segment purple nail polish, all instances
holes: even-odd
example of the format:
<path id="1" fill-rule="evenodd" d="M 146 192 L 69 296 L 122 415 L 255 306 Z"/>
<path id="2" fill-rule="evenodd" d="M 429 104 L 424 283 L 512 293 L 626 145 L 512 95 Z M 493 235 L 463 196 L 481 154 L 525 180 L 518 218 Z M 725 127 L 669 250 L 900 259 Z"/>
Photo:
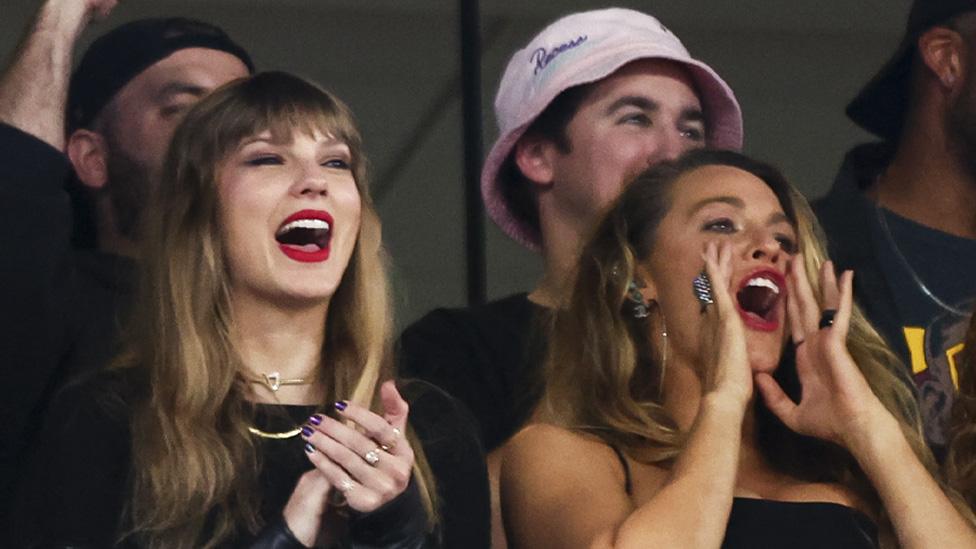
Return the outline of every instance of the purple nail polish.
<path id="1" fill-rule="evenodd" d="M 306 443 L 304 446 L 305 451 L 310 454 L 314 453 L 316 451 L 314 446 L 310 443 Z"/>
<path id="2" fill-rule="evenodd" d="M 307 426 L 303 426 L 301 432 L 304 437 L 309 437 L 311 436 L 313 432 L 312 428 Z"/>
<path id="3" fill-rule="evenodd" d="M 322 420 L 322 416 L 318 414 L 316 414 L 309 417 L 308 422 L 316 426 L 321 424 Z"/>
<path id="4" fill-rule="evenodd" d="M 345 401 L 336 401 L 334 405 L 337 410 L 341 412 L 345 410 L 349 404 Z"/>

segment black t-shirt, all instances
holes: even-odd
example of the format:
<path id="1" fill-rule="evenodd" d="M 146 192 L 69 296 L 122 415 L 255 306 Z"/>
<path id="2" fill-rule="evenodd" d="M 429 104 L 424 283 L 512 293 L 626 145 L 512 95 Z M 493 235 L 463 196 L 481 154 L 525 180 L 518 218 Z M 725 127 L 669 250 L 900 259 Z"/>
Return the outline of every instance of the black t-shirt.
<path id="1" fill-rule="evenodd" d="M 400 344 L 400 371 L 402 375 L 426 380 L 440 387 L 465 404 L 473 413 L 480 428 L 484 447 L 489 452 L 499 447 L 527 421 L 541 394 L 541 373 L 545 352 L 544 327 L 549 315 L 548 309 L 534 304 L 522 293 L 477 307 L 457 309 L 435 309 L 407 328 L 402 334 Z"/>
<path id="2" fill-rule="evenodd" d="M 53 393 L 73 375 L 103 367 L 115 352 L 120 325 L 131 300 L 134 265 L 130 259 L 71 247 L 72 209 L 64 185 L 73 172 L 64 154 L 33 136 L 8 125 L 0 123 L 0 258 L 0 372 L 0 469 L 0 539 L 6 526 L 6 512 L 13 500 L 12 489 L 29 445 L 33 444 Z"/>
<path id="3" fill-rule="evenodd" d="M 895 373 L 915 390 L 920 400 L 927 441 L 938 457 L 944 450 L 945 438 L 944 429 L 955 392 L 953 372 L 959 368 L 964 335 L 976 290 L 976 279 L 972 275 L 976 260 L 976 242 L 929 228 L 880 208 L 865 194 L 892 159 L 894 151 L 889 143 L 870 143 L 855 147 L 846 156 L 836 179 L 829 193 L 812 204 L 829 240 L 830 254 L 839 269 L 853 269 L 855 298 L 870 321 L 904 363 L 904 369 Z M 922 290 L 916 278 L 945 306 L 941 306 Z"/>
<path id="4" fill-rule="evenodd" d="M 876 208 L 871 239 L 893 295 L 909 356 L 904 357 L 918 386 L 927 442 L 938 452 L 946 443 L 944 429 L 956 391 L 961 355 L 976 293 L 976 241 L 951 235 L 922 225 L 882 208 Z"/>
<path id="5" fill-rule="evenodd" d="M 14 547 L 54 546 L 110 547 L 126 524 L 123 510 L 127 496 L 131 440 L 128 420 L 133 391 L 132 375 L 107 372 L 66 388 L 55 401 L 42 440 L 34 454 L 31 470 L 20 486 Z M 489 497 L 484 457 L 471 419 L 459 404 L 438 389 L 421 381 L 402 381 L 397 384 L 410 406 L 410 424 L 417 434 L 435 479 L 440 503 L 440 539 L 431 534 L 426 547 L 489 547 Z M 299 478 L 312 467 L 303 449 L 304 441 L 298 436 L 280 440 L 255 438 L 261 466 L 258 481 L 261 496 L 260 515 L 267 524 L 278 519 Z M 372 514 L 356 518 L 363 524 L 352 523 L 350 532 L 364 539 L 351 540 L 350 547 L 386 547 L 390 544 L 380 542 L 408 518 L 403 514 L 414 507 L 395 506 L 396 500 Z M 283 432 L 303 423 L 321 407 L 258 404 L 254 421 L 257 428 L 270 432 Z M 248 542 L 244 535 L 221 546 L 239 547 Z"/>

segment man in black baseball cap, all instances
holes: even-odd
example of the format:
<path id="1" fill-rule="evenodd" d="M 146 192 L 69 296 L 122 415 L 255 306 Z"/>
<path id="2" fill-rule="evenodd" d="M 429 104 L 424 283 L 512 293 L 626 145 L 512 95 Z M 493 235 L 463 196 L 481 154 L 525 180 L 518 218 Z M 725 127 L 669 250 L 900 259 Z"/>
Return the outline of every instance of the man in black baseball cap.
<path id="1" fill-rule="evenodd" d="M 0 527 L 12 501 L 13 480 L 54 390 L 72 375 L 103 366 L 113 354 L 120 325 L 129 306 L 135 259 L 139 253 L 138 219 L 153 212 L 146 199 L 173 132 L 185 111 L 204 95 L 228 81 L 248 75 L 254 68 L 248 53 L 219 28 L 203 22 L 180 18 L 139 20 L 122 25 L 94 41 L 69 79 L 74 43 L 90 21 L 108 15 L 118 0 L 45 0 L 0 81 L 0 282 L 0 418 Z M 90 221 L 95 231 L 91 250 L 72 249 L 72 217 Z M 74 205 L 65 191 L 73 188 Z"/>
<path id="2" fill-rule="evenodd" d="M 916 0 L 912 6 L 905 35 L 895 55 L 849 104 L 846 114 L 858 125 L 881 138 L 882 142 L 858 146 L 848 154 L 831 191 L 813 205 L 828 235 L 831 252 L 839 268 L 855 270 L 855 294 L 869 318 L 903 360 L 919 391 L 927 441 L 939 455 L 946 444 L 944 428 L 954 396 L 964 338 L 976 294 L 976 153 L 976 0 Z"/>

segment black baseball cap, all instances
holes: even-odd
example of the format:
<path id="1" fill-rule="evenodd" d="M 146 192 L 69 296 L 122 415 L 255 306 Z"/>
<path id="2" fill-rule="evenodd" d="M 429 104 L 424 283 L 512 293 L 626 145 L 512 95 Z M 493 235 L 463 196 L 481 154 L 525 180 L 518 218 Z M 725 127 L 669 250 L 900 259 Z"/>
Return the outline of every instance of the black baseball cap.
<path id="1" fill-rule="evenodd" d="M 846 113 L 850 119 L 863 128 L 885 139 L 894 140 L 898 138 L 908 106 L 909 85 L 912 61 L 919 37 L 931 27 L 945 23 L 956 15 L 976 10 L 976 0 L 914 0 L 910 12 L 904 37 L 894 55 L 847 106 Z"/>
<path id="2" fill-rule="evenodd" d="M 72 75 L 69 87 L 67 111 L 67 128 L 69 133 L 77 129 L 88 127 L 102 110 L 126 84 L 150 66 L 179 50 L 190 48 L 204 48 L 227 52 L 239 58 L 247 67 L 250 73 L 254 73 L 254 65 L 247 51 L 237 44 L 221 28 L 205 22 L 184 18 L 155 18 L 138 20 L 121 25 L 95 40 L 87 50 Z"/>

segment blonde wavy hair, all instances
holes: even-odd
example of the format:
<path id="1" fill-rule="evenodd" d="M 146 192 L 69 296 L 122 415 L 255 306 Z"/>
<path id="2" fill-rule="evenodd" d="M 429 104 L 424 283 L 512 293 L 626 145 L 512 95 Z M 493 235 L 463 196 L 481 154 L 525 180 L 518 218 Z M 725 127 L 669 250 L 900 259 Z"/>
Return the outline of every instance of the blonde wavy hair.
<path id="1" fill-rule="evenodd" d="M 823 299 L 819 281 L 820 265 L 827 259 L 821 230 L 805 198 L 774 168 L 733 151 L 692 151 L 676 161 L 655 165 L 629 185 L 608 212 L 581 253 L 576 280 L 567 305 L 554 315 L 545 374 L 545 390 L 538 414 L 542 420 L 597 437 L 640 462 L 667 464 L 681 452 L 685 437 L 663 406 L 664 349 L 650 336 L 646 319 L 636 319 L 627 296 L 629 283 L 635 279 L 638 264 L 644 264 L 653 252 L 657 226 L 669 211 L 672 186 L 680 176 L 703 166 L 723 165 L 745 170 L 765 182 L 773 191 L 796 230 L 806 272 L 819 302 Z M 839 447 L 790 432 L 757 398 L 757 418 L 761 448 L 775 468 L 800 479 L 843 484 L 868 503 L 877 519 L 883 547 L 897 547 L 892 527 L 872 486 L 851 456 Z M 872 389 L 899 422 L 915 453 L 936 479 L 940 479 L 934 459 L 923 440 L 920 418 L 911 378 L 866 319 L 860 309 L 854 307 L 847 346 Z M 787 345 L 776 376 L 790 396 L 798 400 L 799 390 L 791 344 Z M 957 496 L 956 505 L 969 514 Z M 659 311 L 652 310 L 650 318 L 653 322 Z"/>
<path id="2" fill-rule="evenodd" d="M 324 406 L 340 397 L 379 411 L 377 383 L 391 376 L 392 309 L 380 221 L 369 196 L 361 138 L 349 108 L 331 94 L 297 77 L 281 72 L 268 72 L 232 82 L 202 100 L 188 114 L 175 133 L 141 235 L 143 273 L 136 314 L 128 334 L 128 345 L 115 367 L 134 369 L 140 381 L 131 416 L 132 448 L 131 495 L 127 508 L 131 530 L 124 534 L 149 547 L 213 547 L 233 535 L 256 532 L 261 526 L 257 477 L 261 463 L 255 442 L 248 430 L 255 412 L 248 385 L 241 376 L 242 364 L 233 344 L 234 323 L 216 185 L 218 166 L 246 138 L 268 130 L 274 140 L 289 141 L 295 132 L 327 132 L 346 143 L 351 151 L 351 168 L 361 197 L 361 219 L 356 246 L 328 309 L 322 357 L 327 357 L 318 372 L 326 389 Z M 418 456 L 414 471 L 433 527 L 436 517 L 432 477 L 414 433 L 407 433 Z"/>
<path id="3" fill-rule="evenodd" d="M 966 336 L 964 357 L 958 371 L 959 386 L 953 404 L 947 428 L 947 451 L 944 467 L 950 485 L 961 493 L 971 507 L 976 509 L 976 370 L 976 314 L 972 319 Z"/>

